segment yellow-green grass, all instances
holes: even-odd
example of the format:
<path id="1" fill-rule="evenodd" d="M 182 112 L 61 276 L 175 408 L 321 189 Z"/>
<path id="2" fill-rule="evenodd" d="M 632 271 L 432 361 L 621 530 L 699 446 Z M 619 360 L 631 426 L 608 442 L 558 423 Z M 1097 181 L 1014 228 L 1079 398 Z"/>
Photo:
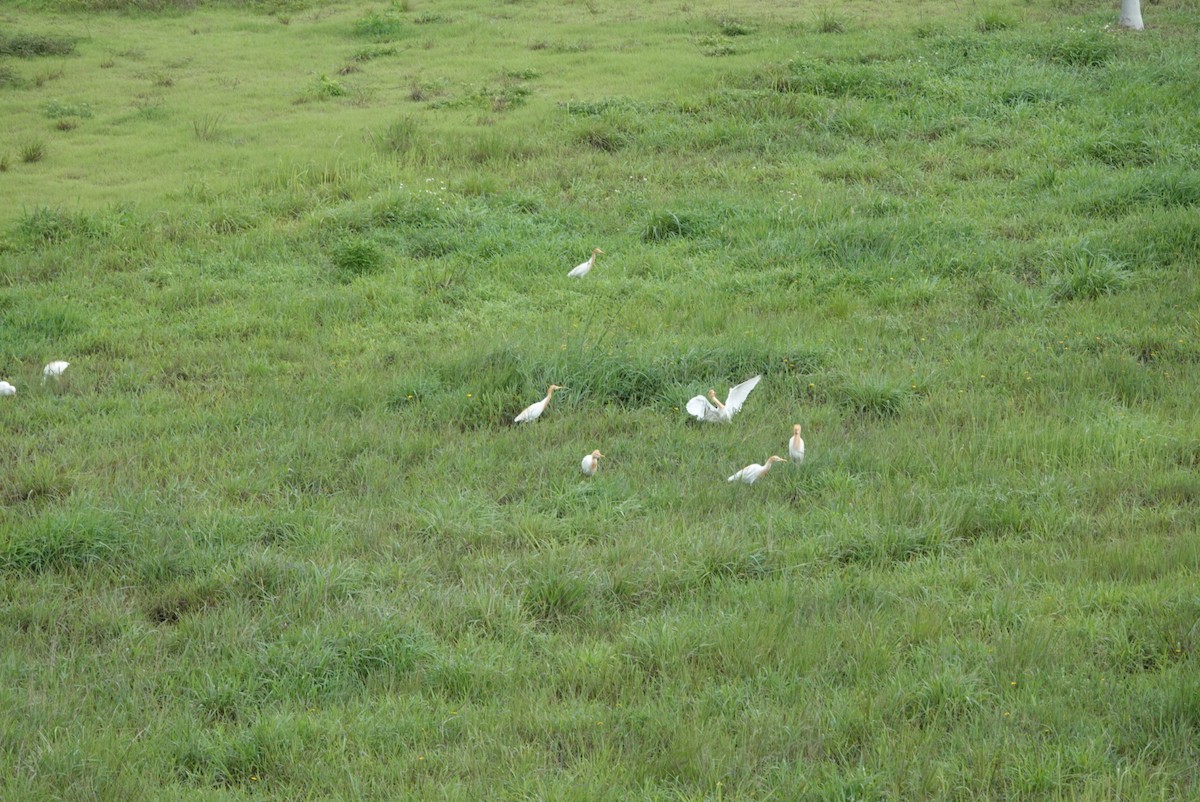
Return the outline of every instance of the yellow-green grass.
<path id="1" fill-rule="evenodd" d="M 1200 359 L 1200 186 L 1195 3 L 1148 5 L 1145 33 L 1115 33 L 1116 9 L 1061 4 L 457 3 L 214 5 L 61 0 L 0 11 L 0 191 L 0 372 L 19 392 L 0 401 L 0 797 L 16 799 L 1191 799 L 1199 792 L 1200 424 L 1194 405 Z M 765 375 L 732 425 L 698 425 L 682 411 L 690 395 Z M 794 421 L 804 424 L 808 461 L 778 466 L 752 487 L 724 481 L 738 468 L 784 450 Z M 554 382 L 565 386 L 538 422 L 516 428 L 510 419 Z M 583 281 L 565 277 L 597 245 L 606 252 Z M 608 456 L 592 480 L 577 465 L 594 447 Z M 72 361 L 61 382 L 40 382 L 50 359 Z"/>

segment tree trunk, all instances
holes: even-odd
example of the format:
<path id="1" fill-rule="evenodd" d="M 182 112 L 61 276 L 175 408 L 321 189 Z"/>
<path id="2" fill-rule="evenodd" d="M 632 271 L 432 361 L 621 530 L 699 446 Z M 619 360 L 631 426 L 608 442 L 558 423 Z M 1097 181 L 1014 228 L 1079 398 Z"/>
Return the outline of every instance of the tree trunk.
<path id="1" fill-rule="evenodd" d="M 1140 0 L 1122 0 L 1121 7 L 1121 12 L 1119 23 L 1121 27 L 1139 31 L 1144 29 L 1140 8 Z"/>

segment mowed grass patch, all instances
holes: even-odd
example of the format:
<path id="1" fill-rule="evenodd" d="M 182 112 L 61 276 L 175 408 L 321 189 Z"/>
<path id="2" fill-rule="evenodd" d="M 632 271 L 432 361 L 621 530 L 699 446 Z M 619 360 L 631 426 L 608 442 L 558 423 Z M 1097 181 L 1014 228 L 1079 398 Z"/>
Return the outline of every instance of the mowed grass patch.
<path id="1" fill-rule="evenodd" d="M 17 389 L 0 400 L 1 721 L 16 747 L 4 753 L 0 795 L 15 798 L 339 798 L 955 799 L 1192 798 L 1198 786 L 1195 695 L 1200 439 L 1194 399 L 1200 351 L 1195 123 L 1195 18 L 1185 1 L 1147 6 L 1147 32 L 1107 31 L 1115 12 L 1054 4 L 813 9 L 699 4 L 244 5 L 50 1 L 28 5 L 3 36 L 72 45 L 49 55 L 0 54 L 0 105 L 13 135 L 0 146 L 0 377 Z M 763 375 L 731 424 L 691 420 L 686 401 Z M 794 423 L 804 426 L 805 462 L 777 464 L 753 486 L 726 477 L 786 450 Z M 562 386 L 537 422 L 512 423 L 551 383 Z M 587 277 L 566 277 L 596 246 L 605 250 Z M 44 364 L 71 361 L 61 380 L 41 382 Z M 579 460 L 596 448 L 606 456 L 588 478 Z"/>

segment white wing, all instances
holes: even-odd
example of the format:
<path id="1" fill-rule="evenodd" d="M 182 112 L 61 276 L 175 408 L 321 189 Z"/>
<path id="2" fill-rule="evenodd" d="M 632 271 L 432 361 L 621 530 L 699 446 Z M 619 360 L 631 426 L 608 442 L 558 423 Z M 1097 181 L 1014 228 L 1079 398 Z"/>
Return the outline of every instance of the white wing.
<path id="1" fill-rule="evenodd" d="M 698 395 L 688 401 L 686 407 L 687 412 L 699 420 L 717 422 L 722 420 L 718 409 L 714 406 L 702 395 Z"/>
<path id="2" fill-rule="evenodd" d="M 728 479 L 729 482 L 740 481 L 750 484 L 754 483 L 759 476 L 763 466 L 755 463 L 747 466 L 736 473 Z"/>
<path id="3" fill-rule="evenodd" d="M 533 420 L 540 416 L 546 404 L 543 400 L 531 405 L 525 409 L 514 418 L 514 423 L 521 423 Z"/>
<path id="4" fill-rule="evenodd" d="M 568 277 L 581 277 L 587 274 L 592 264 L 590 260 L 588 262 L 584 262 L 573 269 L 568 273 Z"/>
<path id="5" fill-rule="evenodd" d="M 731 416 L 739 411 L 750 393 L 760 381 L 762 377 L 759 375 L 731 388 L 726 402 L 726 406 L 729 414 Z"/>

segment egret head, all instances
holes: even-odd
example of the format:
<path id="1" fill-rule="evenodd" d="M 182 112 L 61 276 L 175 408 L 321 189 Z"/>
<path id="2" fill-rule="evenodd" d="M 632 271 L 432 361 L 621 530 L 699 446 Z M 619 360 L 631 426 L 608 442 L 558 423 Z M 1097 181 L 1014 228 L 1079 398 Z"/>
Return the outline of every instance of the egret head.
<path id="1" fill-rule="evenodd" d="M 594 451 L 590 453 L 593 458 L 601 458 L 605 456 L 598 450 L 594 450 Z"/>
<path id="2" fill-rule="evenodd" d="M 593 249 L 593 256 L 596 254 L 604 254 L 605 252 L 600 249 L 599 247 Z"/>
<path id="3" fill-rule="evenodd" d="M 554 391 L 558 390 L 567 389 L 567 388 L 557 385 L 551 384 L 548 389 L 548 395 L 552 394 Z"/>
<path id="4" fill-rule="evenodd" d="M 799 436 L 801 433 L 801 425 L 796 423 L 793 427 L 793 431 L 794 435 Z"/>
<path id="5" fill-rule="evenodd" d="M 710 389 L 707 394 L 707 397 L 712 401 L 716 401 L 716 396 L 715 389 L 711 388 Z"/>
<path id="6" fill-rule="evenodd" d="M 767 463 L 766 463 L 768 467 L 772 464 L 776 462 L 784 462 L 783 458 L 773 455 L 768 458 Z"/>

